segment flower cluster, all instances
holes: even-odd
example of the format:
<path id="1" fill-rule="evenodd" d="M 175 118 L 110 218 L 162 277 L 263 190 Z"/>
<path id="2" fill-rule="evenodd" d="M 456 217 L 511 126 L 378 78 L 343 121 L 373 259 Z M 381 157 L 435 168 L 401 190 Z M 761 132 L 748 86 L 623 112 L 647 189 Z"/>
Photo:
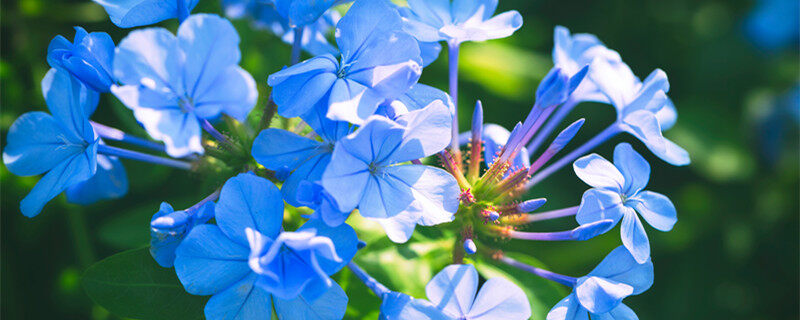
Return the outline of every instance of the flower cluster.
<path id="1" fill-rule="evenodd" d="M 342 319 L 349 298 L 332 277 L 345 266 L 382 300 L 381 319 L 528 319 L 531 306 L 521 286 L 501 277 L 488 278 L 478 292 L 480 277 L 469 261 L 505 264 L 572 288 L 572 292 L 551 309 L 546 319 L 637 319 L 622 299 L 645 291 L 654 283 L 650 247 L 640 216 L 656 230 L 669 231 L 677 221 L 677 210 L 667 196 L 646 190 L 651 166 L 628 142 L 617 145 L 611 162 L 590 151 L 620 133 L 628 132 L 659 158 L 673 165 L 689 164 L 688 153 L 662 134 L 677 121 L 665 72 L 657 69 L 641 81 L 616 53 L 590 34 L 571 34 L 565 27 L 555 27 L 554 66 L 538 86 L 531 111 L 511 130 L 483 122 L 484 106 L 477 100 L 469 132 L 458 131 L 458 60 L 460 43 L 509 37 L 522 26 L 522 16 L 514 10 L 495 15 L 498 0 L 409 0 L 406 8 L 384 0 L 356 0 L 342 16 L 341 0 L 222 0 L 227 16 L 247 19 L 293 45 L 290 64 L 258 82 L 240 65 L 239 34 L 228 19 L 212 14 L 192 13 L 198 0 L 93 0 L 104 7 L 113 23 L 121 28 L 145 26 L 176 17 L 181 23 L 176 33 L 157 27 L 133 30 L 116 45 L 108 34 L 76 28 L 74 42 L 57 35 L 48 47 L 47 60 L 52 68 L 41 83 L 49 111 L 24 113 L 10 128 L 2 161 L 16 175 L 45 174 L 19 206 L 24 216 L 38 216 L 47 202 L 65 190 L 68 202 L 83 204 L 120 197 L 127 192 L 127 176 L 120 159 L 136 160 L 190 171 L 225 183 L 195 205 L 179 211 L 164 201 L 151 220 L 151 254 L 159 265 L 174 270 L 188 294 L 211 296 L 204 308 L 207 319 Z M 433 226 L 456 238 L 451 265 L 445 267 L 425 286 L 427 300 L 390 290 L 352 261 L 363 246 L 349 220 L 355 214 L 380 224 L 389 240 L 403 244 L 411 239 L 417 226 Z M 505 240 L 584 241 L 609 231 L 620 223 L 621 243 L 587 276 L 573 278 L 519 262 L 500 251 Z M 546 198 L 525 199 L 532 187 L 570 163 L 577 177 L 590 185 L 577 206 L 540 212 Z M 588 101 L 613 105 L 617 119 L 595 137 L 562 156 L 583 125 L 584 118 L 567 125 L 561 123 L 577 104 Z M 102 93 L 110 93 L 129 109 L 153 140 L 137 137 L 90 120 Z M 418 82 L 425 67 L 437 59 L 445 41 L 450 71 L 449 93 Z M 550 232 L 525 232 L 526 224 L 570 216 L 578 222 L 574 229 Z M 273 89 L 263 107 L 257 107 L 257 82 Z M 150 153 L 106 145 L 112 142 L 132 145 Z M 294 119 L 274 128 L 272 118 Z M 260 121 L 247 121 L 252 112 Z M 300 62 L 304 50 L 311 58 Z M 224 123 L 230 131 L 216 129 Z"/>

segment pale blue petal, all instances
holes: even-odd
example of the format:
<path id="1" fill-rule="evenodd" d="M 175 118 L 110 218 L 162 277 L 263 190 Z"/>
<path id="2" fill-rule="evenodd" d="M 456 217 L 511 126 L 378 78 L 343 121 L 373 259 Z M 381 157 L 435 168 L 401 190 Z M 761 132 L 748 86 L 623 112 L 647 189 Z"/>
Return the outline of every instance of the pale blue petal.
<path id="1" fill-rule="evenodd" d="M 523 19 L 521 14 L 515 10 L 511 10 L 500 14 L 473 26 L 470 22 L 464 23 L 463 30 L 451 33 L 444 29 L 441 32 L 448 34 L 459 42 L 470 41 L 481 41 L 504 38 L 512 35 L 515 31 L 521 27 L 523 23 Z"/>
<path id="2" fill-rule="evenodd" d="M 638 320 L 638 316 L 628 307 L 624 304 L 620 303 L 617 307 L 607 313 L 598 315 L 594 314 L 592 315 L 592 319 L 601 320 Z"/>
<path id="3" fill-rule="evenodd" d="M 426 286 L 426 294 L 429 300 L 439 309 L 451 317 L 460 318 L 466 317 L 469 312 L 476 294 L 479 280 L 477 272 L 472 265 L 451 265 L 446 267 L 435 276 Z"/>
<path id="4" fill-rule="evenodd" d="M 207 119 L 211 119 L 215 118 L 222 112 L 241 122 L 245 121 L 247 116 L 256 104 L 258 97 L 258 92 L 255 81 L 251 75 L 239 66 L 231 66 L 219 73 L 217 77 L 208 82 L 208 87 L 199 87 L 198 91 L 194 97 L 195 107 L 195 114 L 199 117 Z"/>
<path id="5" fill-rule="evenodd" d="M 670 140 L 666 138 L 664 138 L 665 149 L 663 153 L 658 153 L 654 152 L 655 155 L 673 165 L 680 166 L 687 165 L 691 163 L 690 157 L 687 151 Z"/>
<path id="6" fill-rule="evenodd" d="M 327 118 L 326 116 L 328 107 L 326 103 L 323 102 L 318 104 L 307 113 L 300 116 L 313 131 L 317 134 L 325 141 L 332 145 L 334 143 L 347 135 L 352 131 L 352 127 L 348 122 L 342 121 L 335 121 Z"/>
<path id="7" fill-rule="evenodd" d="M 615 249 L 604 258 L 589 274 L 589 276 L 596 276 L 606 278 L 632 286 L 634 289 L 632 294 L 636 295 L 648 290 L 653 283 L 654 276 L 652 263 L 649 259 L 644 263 L 638 263 L 624 246 L 620 246 Z"/>
<path id="8" fill-rule="evenodd" d="M 619 193 L 601 189 L 589 189 L 583 194 L 580 206 L 576 215 L 576 219 L 579 224 L 583 225 L 607 219 L 613 219 L 615 226 L 623 216 L 627 209 L 625 208 Z"/>
<path id="9" fill-rule="evenodd" d="M 435 100 L 423 109 L 412 111 L 397 117 L 396 122 L 405 127 L 403 134 L 403 143 L 391 155 L 387 160 L 397 163 L 418 159 L 432 155 L 442 150 L 447 147 L 451 139 L 452 133 L 452 115 L 449 108 L 440 100 Z"/>
<path id="10" fill-rule="evenodd" d="M 96 154 L 97 143 L 93 143 L 82 153 L 76 154 L 58 164 L 40 179 L 31 191 L 20 201 L 20 209 L 23 215 L 27 217 L 33 217 L 39 214 L 46 203 L 62 192 L 70 186 L 88 179 L 96 173 Z"/>
<path id="11" fill-rule="evenodd" d="M 347 79 L 338 79 L 333 83 L 328 102 L 329 108 L 326 116 L 333 120 L 345 121 L 359 125 L 364 123 L 368 117 L 375 113 L 379 105 L 385 101 L 388 97 L 382 95 L 378 92 L 369 88 L 363 84 Z"/>
<path id="12" fill-rule="evenodd" d="M 620 193 L 625 183 L 625 180 L 622 174 L 612 163 L 597 154 L 591 154 L 580 158 L 573 163 L 573 168 L 576 174 L 582 181 L 595 188 L 599 188 Z"/>
<path id="13" fill-rule="evenodd" d="M 433 87 L 419 83 L 417 83 L 403 95 L 394 100 L 380 106 L 385 109 L 381 114 L 391 119 L 393 119 L 408 112 L 421 109 L 429 105 L 433 102 L 438 100 L 443 101 L 450 111 L 454 108 L 452 101 L 448 94 L 443 91 Z"/>
<path id="14" fill-rule="evenodd" d="M 627 143 L 622 143 L 617 145 L 614 151 L 614 164 L 623 175 L 625 183 L 621 193 L 631 196 L 644 189 L 649 181 L 650 173 L 650 167 L 647 161 Z"/>
<path id="15" fill-rule="evenodd" d="M 337 320 L 343 318 L 347 307 L 348 298 L 343 289 L 337 284 L 333 282 L 330 288 L 320 296 L 312 300 L 307 299 L 301 295 L 294 299 L 290 300 L 275 299 L 275 309 L 279 319 L 284 320 L 296 319 L 317 320 Z"/>
<path id="16" fill-rule="evenodd" d="M 66 194 L 68 202 L 84 205 L 88 205 L 103 200 L 120 198 L 128 192 L 128 179 L 126 171 L 121 161 L 116 158 L 102 155 L 97 155 L 97 169 L 96 174 L 87 180 L 74 185 L 67 189 Z"/>
<path id="17" fill-rule="evenodd" d="M 405 294 L 394 292 L 389 292 L 382 297 L 383 301 L 380 308 L 381 313 L 378 320 L 407 320 L 411 319 L 420 320 L 451 320 L 452 318 L 445 315 L 427 300 L 420 299 L 416 299 Z"/>
<path id="18" fill-rule="evenodd" d="M 317 103 L 326 103 L 325 99 L 330 93 L 338 79 L 335 73 L 324 69 L 318 69 L 292 76 L 286 76 L 283 81 L 277 79 L 284 79 L 284 75 L 276 73 L 270 76 L 269 84 L 273 87 L 272 97 L 277 105 L 279 114 L 285 117 L 295 117 L 308 113 Z M 329 59 L 317 57 L 311 60 L 305 61 L 310 63 L 316 61 L 322 64 L 329 64 Z M 292 70 L 293 67 L 285 70 Z"/>
<path id="19" fill-rule="evenodd" d="M 247 227 L 258 231 L 269 238 L 274 239 L 278 236 L 282 227 L 283 215 L 283 200 L 279 190 L 272 182 L 249 173 L 242 173 L 230 179 L 223 185 L 216 209 L 216 221 L 223 232 L 232 240 L 243 246 L 248 246 L 248 241 L 244 231 Z"/>
<path id="20" fill-rule="evenodd" d="M 483 20 L 489 19 L 494 13 L 498 4 L 498 0 L 453 0 L 451 6 L 452 18 L 455 23 L 462 23 L 474 17 L 479 17 Z"/>
<path id="21" fill-rule="evenodd" d="M 342 260 L 337 262 L 337 261 L 326 259 L 322 259 L 318 261 L 319 265 L 328 275 L 332 275 L 339 271 L 352 260 L 358 249 L 357 247 L 359 240 L 354 229 L 346 224 L 342 224 L 336 227 L 331 227 L 322 221 L 318 220 L 309 220 L 300 227 L 298 231 L 309 229 L 317 230 L 315 235 L 328 238 L 334 243 L 336 255 Z"/>
<path id="22" fill-rule="evenodd" d="M 322 184 L 325 189 L 337 203 L 341 212 L 350 212 L 357 206 L 363 194 L 370 176 L 368 165 L 362 160 L 351 155 L 339 142 L 332 155 L 330 163 L 323 174 L 322 180 Z M 340 186 L 348 186 L 346 189 Z"/>
<path id="23" fill-rule="evenodd" d="M 319 19 L 321 15 L 338 1 L 336 0 L 297 1 L 293 0 L 273 0 L 276 9 L 283 17 L 287 19 L 290 25 L 295 27 L 308 25 L 313 23 Z"/>
<path id="24" fill-rule="evenodd" d="M 171 33 L 165 29 L 159 28 L 150 28 L 133 31 L 118 44 L 114 61 L 114 75 L 124 85 L 141 86 L 157 92 L 170 92 L 177 96 L 183 96 L 185 91 L 181 75 L 185 60 L 177 38 Z M 172 101 L 173 105 L 177 105 L 177 101 Z"/>
<path id="25" fill-rule="evenodd" d="M 274 128 L 269 128 L 262 131 L 256 138 L 253 144 L 252 151 L 253 158 L 260 164 L 266 168 L 272 170 L 277 170 L 282 167 L 288 167 L 292 170 L 301 164 L 307 161 L 321 152 L 322 143 L 296 134 L 285 130 Z"/>
<path id="26" fill-rule="evenodd" d="M 406 128 L 393 121 L 381 116 L 372 116 L 366 123 L 353 133 L 344 138 L 337 143 L 336 149 L 341 149 L 366 164 L 372 164 L 384 166 L 394 163 L 390 160 L 390 156 L 400 147 L 403 142 L 403 135 L 406 131 Z"/>
<path id="27" fill-rule="evenodd" d="M 374 221 L 380 224 L 387 236 L 392 242 L 399 243 L 406 243 L 412 236 L 416 226 L 420 221 L 420 217 L 417 212 L 405 211 L 391 217 L 383 219 L 370 218 L 370 220 Z"/>
<path id="28" fill-rule="evenodd" d="M 176 257 L 174 263 L 176 273 L 187 292 L 197 295 L 208 295 L 218 293 L 228 288 L 252 273 L 247 263 L 248 256 L 250 252 L 248 247 L 236 243 L 226 236 L 219 227 L 205 224 L 195 227 L 176 249 Z"/>
<path id="29" fill-rule="evenodd" d="M 205 317 L 209 320 L 242 320 L 259 319 L 263 318 L 268 319 L 272 317 L 272 297 L 268 292 L 254 284 L 256 278 L 255 274 L 251 273 L 240 281 L 221 291 L 212 296 L 206 304 L 205 309 Z"/>
<path id="30" fill-rule="evenodd" d="M 451 221 L 458 208 L 460 189 L 452 175 L 441 169 L 423 165 L 399 165 L 383 169 L 385 174 L 403 184 L 410 191 L 413 201 L 404 211 L 413 213 L 418 217 L 417 223 L 428 226 Z M 383 197 L 395 197 L 390 192 Z"/>
<path id="31" fill-rule="evenodd" d="M 325 152 L 317 155 L 300 165 L 288 178 L 281 187 L 281 191 L 287 203 L 297 207 L 302 205 L 297 200 L 298 189 L 300 184 L 305 181 L 312 182 L 316 182 L 320 181 L 325 170 L 330 162 L 331 156 L 331 152 Z"/>
<path id="32" fill-rule="evenodd" d="M 150 136 L 154 139 L 159 140 L 164 142 L 167 154 L 173 157 L 183 157 L 195 153 L 202 154 L 204 150 L 201 143 L 201 131 L 200 124 L 196 116 L 192 113 L 186 113 L 178 109 L 164 109 L 160 110 L 147 108 L 134 108 L 134 115 L 139 123 L 142 124 Z M 112 92 L 118 93 L 117 88 L 112 88 Z"/>
<path id="33" fill-rule="evenodd" d="M 409 8 L 403 7 L 398 7 L 398 10 L 403 18 L 403 30 L 416 38 L 419 42 L 423 60 L 425 62 L 426 50 L 422 48 L 430 44 L 437 43 L 445 39 L 439 32 L 438 28 L 425 22 L 413 11 Z"/>
<path id="34" fill-rule="evenodd" d="M 436 28 L 441 28 L 446 23 L 452 22 L 451 10 L 450 5 L 450 0 L 409 0 L 408 2 L 409 6 L 412 10 L 423 22 Z"/>
<path id="35" fill-rule="evenodd" d="M 642 223 L 637 215 L 632 209 L 625 207 L 627 212 L 623 218 L 620 231 L 623 244 L 630 252 L 638 263 L 645 263 L 650 257 L 650 247 L 648 239 Z"/>
<path id="36" fill-rule="evenodd" d="M 642 191 L 630 200 L 633 204 L 633 208 L 635 208 L 649 224 L 658 230 L 663 231 L 670 231 L 677 221 L 677 213 L 675 207 L 668 197 L 662 194 L 650 191 Z"/>
<path id="37" fill-rule="evenodd" d="M 370 177 L 364 190 L 363 196 L 360 201 L 358 206 L 360 214 L 365 217 L 372 218 L 388 218 L 396 215 L 407 209 L 414 200 L 413 192 L 397 176 L 378 174 Z"/>
<path id="38" fill-rule="evenodd" d="M 84 148 L 82 144 L 71 142 L 69 138 L 74 136 L 64 130 L 55 118 L 45 112 L 28 112 L 19 117 L 10 127 L 7 136 L 7 143 L 3 151 L 3 161 L 9 171 L 15 175 L 26 176 L 41 174 L 53 168 L 73 156 L 82 152 Z"/>
<path id="39" fill-rule="evenodd" d="M 590 320 L 588 311 L 579 304 L 575 295 L 572 293 L 560 301 L 551 309 L 547 315 L 546 320 Z"/>
<path id="40" fill-rule="evenodd" d="M 597 87 L 599 91 L 606 96 L 608 101 L 618 110 L 618 117 L 622 118 L 622 110 L 635 98 L 640 86 L 639 80 L 625 63 L 610 61 L 602 57 L 595 57 L 592 61 L 588 77 Z"/>
<path id="41" fill-rule="evenodd" d="M 677 120 L 677 112 L 673 102 L 668 98 L 661 108 L 656 111 L 656 117 L 661 125 L 662 131 L 666 131 L 673 127 Z"/>
<path id="42" fill-rule="evenodd" d="M 188 16 L 199 0 L 172 0 L 168 1 L 162 0 L 92 0 L 103 6 L 114 24 L 121 28 L 128 28 L 153 24 L 165 20 L 173 18 L 179 18 Z"/>
<path id="43" fill-rule="evenodd" d="M 409 40 L 413 42 L 412 47 L 416 47 L 416 41 L 402 31 L 402 20 L 398 11 L 393 8 L 393 4 L 386 0 L 375 0 L 371 1 L 356 1 L 337 25 L 335 34 L 337 43 L 342 54 L 342 61 L 353 62 L 363 56 L 367 59 L 375 59 L 388 60 L 392 63 L 402 62 L 397 60 L 391 61 L 397 57 L 393 52 L 386 52 L 367 57 L 362 52 L 372 50 L 373 42 L 382 46 L 390 42 L 391 36 L 398 36 L 398 42 L 403 43 Z M 367 66 L 375 66 L 378 64 L 367 63 L 353 70 L 356 71 Z M 416 58 L 419 59 L 419 52 L 417 47 Z M 366 60 L 359 63 L 366 63 Z"/>
<path id="44" fill-rule="evenodd" d="M 424 68 L 428 66 L 432 63 L 437 60 L 442 50 L 442 46 L 437 42 L 417 42 L 420 50 L 420 54 L 422 61 L 422 67 Z"/>
<path id="45" fill-rule="evenodd" d="M 599 277 L 588 276 L 579 278 L 575 286 L 575 295 L 582 306 L 590 312 L 600 314 L 605 313 L 613 309 L 620 304 L 623 299 L 633 293 L 633 287 L 629 285 L 615 281 Z"/>
<path id="46" fill-rule="evenodd" d="M 530 318 L 531 314 L 531 309 L 530 304 L 526 295 L 518 286 L 503 278 L 491 278 L 484 283 L 473 304 L 468 315 L 469 319 L 480 320 L 506 320 L 517 319 L 522 320 Z"/>

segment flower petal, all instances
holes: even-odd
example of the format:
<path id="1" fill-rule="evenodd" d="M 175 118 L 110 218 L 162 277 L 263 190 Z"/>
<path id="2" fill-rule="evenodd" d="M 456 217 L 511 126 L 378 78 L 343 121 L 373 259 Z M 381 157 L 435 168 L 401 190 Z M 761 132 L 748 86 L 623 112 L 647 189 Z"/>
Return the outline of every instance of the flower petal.
<path id="1" fill-rule="evenodd" d="M 212 320 L 222 319 L 243 320 L 272 317 L 272 297 L 266 290 L 254 285 L 257 276 L 251 273 L 243 279 L 211 297 L 205 307 L 205 315 L 207 319 Z"/>
<path id="2" fill-rule="evenodd" d="M 389 292 L 382 297 L 383 301 L 380 308 L 380 314 L 379 319 L 386 320 L 404 320 L 408 319 L 429 320 L 451 320 L 451 318 L 445 315 L 428 301 L 423 299 L 416 299 L 405 294 L 394 292 Z"/>
<path id="3" fill-rule="evenodd" d="M 503 278 L 491 278 L 485 282 L 481 288 L 473 305 L 469 312 L 468 317 L 475 320 L 487 320 L 518 319 L 522 320 L 530 318 L 531 314 L 531 308 L 526 295 L 518 286 Z"/>
<path id="4" fill-rule="evenodd" d="M 221 111 L 241 122 L 245 121 L 248 115 L 255 105 L 258 97 L 258 93 L 254 79 L 248 72 L 238 66 L 230 66 L 219 73 L 217 77 L 211 81 L 208 81 L 208 87 L 199 86 L 197 92 L 194 96 L 195 106 L 195 114 L 201 118 L 210 119 L 216 118 Z M 204 75 L 204 79 L 208 76 Z"/>
<path id="5" fill-rule="evenodd" d="M 639 154 L 627 143 L 622 143 L 617 145 L 614 151 L 614 164 L 624 177 L 624 186 L 622 189 L 623 194 L 629 195 L 633 195 L 645 188 L 649 180 L 650 174 L 650 167 L 647 161 Z"/>
<path id="6" fill-rule="evenodd" d="M 472 265 L 451 265 L 446 267 L 435 276 L 426 286 L 426 294 L 429 300 L 439 309 L 451 317 L 459 318 L 466 317 L 473 304 L 479 281 L 477 272 Z"/>
<path id="7" fill-rule="evenodd" d="M 590 320 L 588 311 L 581 306 L 577 300 L 577 297 L 572 293 L 560 301 L 551 309 L 547 315 L 546 320 Z"/>
<path id="8" fill-rule="evenodd" d="M 649 241 L 643 226 L 640 220 L 636 214 L 632 209 L 625 207 L 627 212 L 623 218 L 621 226 L 621 236 L 623 244 L 630 252 L 638 263 L 644 263 L 650 258 L 650 248 Z"/>
<path id="9" fill-rule="evenodd" d="M 599 188 L 620 193 L 625 183 L 625 178 L 613 164 L 597 154 L 591 154 L 580 158 L 573 163 L 573 168 L 577 176 L 587 184 L 595 188 Z"/>
<path id="10" fill-rule="evenodd" d="M 620 304 L 623 299 L 633 293 L 633 287 L 623 283 L 599 277 L 589 276 L 578 279 L 575 288 L 575 295 L 582 306 L 592 313 L 600 314 L 605 313 L 615 308 Z"/>
<path id="11" fill-rule="evenodd" d="M 623 216 L 626 211 L 619 194 L 615 192 L 601 189 L 590 189 L 583 194 L 580 206 L 576 215 L 576 219 L 579 224 L 583 225 L 596 222 L 607 219 L 613 219 L 615 226 Z"/>
<path id="12" fill-rule="evenodd" d="M 345 212 L 351 211 L 357 206 L 363 195 L 370 175 L 367 164 L 362 160 L 352 155 L 342 146 L 344 139 L 338 143 L 331 157 L 331 161 L 322 176 L 322 184 L 325 189 L 337 203 L 340 211 Z M 348 186 L 346 189 L 340 186 Z M 360 145 L 357 142 L 353 145 Z"/>
<path id="13" fill-rule="evenodd" d="M 623 246 L 619 246 L 607 255 L 589 274 L 591 276 L 596 276 L 605 278 L 630 285 L 634 288 L 632 295 L 639 294 L 649 289 L 653 282 L 654 275 L 652 262 L 648 260 L 644 263 L 640 263 L 636 261 L 628 250 Z"/>
<path id="14" fill-rule="evenodd" d="M 195 7 L 199 0 L 178 0 L 174 1 L 152 0 L 92 0 L 103 6 L 114 24 L 121 28 L 128 28 L 153 24 L 161 21 L 186 15 Z M 184 12 L 179 12 L 180 7 L 184 8 Z M 184 2 L 179 6 L 178 1 Z"/>
<path id="15" fill-rule="evenodd" d="M 195 153 L 201 154 L 205 151 L 201 143 L 201 129 L 197 117 L 192 113 L 187 113 L 183 112 L 179 109 L 164 109 L 160 110 L 147 108 L 134 108 L 134 115 L 138 121 L 142 124 L 150 136 L 154 139 L 163 141 L 166 147 L 166 153 L 173 157 L 183 157 Z M 118 93 L 117 88 L 112 88 L 112 92 Z"/>
<path id="16" fill-rule="evenodd" d="M 20 201 L 20 209 L 23 215 L 27 217 L 34 217 L 40 213 L 46 203 L 69 187 L 75 184 L 88 179 L 94 175 L 96 171 L 96 149 L 97 143 L 93 143 L 82 153 L 76 154 L 58 164 L 40 179 L 31 191 Z"/>
<path id="17" fill-rule="evenodd" d="M 90 115 L 96 108 L 98 101 L 98 93 L 87 87 L 71 75 L 66 70 L 53 68 L 45 76 L 42 81 L 42 91 L 51 114 L 65 129 L 66 138 L 75 143 L 91 142 L 95 140 L 94 130 L 88 120 Z"/>
<path id="18" fill-rule="evenodd" d="M 275 299 L 275 309 L 279 319 L 296 319 L 319 320 L 335 320 L 342 319 L 346 310 L 348 298 L 343 289 L 337 284 L 333 282 L 330 288 L 320 296 L 312 300 L 306 299 L 303 295 L 291 300 L 285 300 L 278 298 Z"/>
<path id="19" fill-rule="evenodd" d="M 187 292 L 197 295 L 207 295 L 219 293 L 251 274 L 251 270 L 247 263 L 249 248 L 233 241 L 225 235 L 219 227 L 212 225 L 204 224 L 195 227 L 176 249 L 176 257 L 174 263 L 176 273 Z"/>
<path id="20" fill-rule="evenodd" d="M 338 261 L 327 259 L 322 259 L 318 261 L 321 268 L 329 275 L 333 275 L 344 267 L 354 256 L 358 249 L 357 247 L 359 240 L 354 229 L 346 224 L 342 224 L 336 227 L 330 227 L 322 221 L 318 219 L 308 221 L 299 228 L 298 231 L 309 229 L 315 229 L 317 236 L 329 238 L 333 243 L 336 255 L 341 259 Z"/>
<path id="21" fill-rule="evenodd" d="M 270 181 L 249 173 L 242 173 L 230 179 L 223 185 L 215 213 L 217 223 L 223 232 L 232 240 L 247 248 L 249 242 L 245 234 L 245 229 L 250 228 L 258 231 L 267 237 L 275 239 L 282 229 L 283 213 L 283 200 L 278 188 Z"/>
<path id="22" fill-rule="evenodd" d="M 307 138 L 285 130 L 274 128 L 269 128 L 261 131 L 254 141 L 252 149 L 253 158 L 260 164 L 266 168 L 272 170 L 277 170 L 282 167 L 287 167 L 293 170 L 303 163 L 322 152 L 322 143 L 312 139 Z"/>
<path id="23" fill-rule="evenodd" d="M 167 91 L 177 96 L 183 96 L 185 92 L 182 76 L 182 70 L 185 60 L 177 38 L 167 30 L 160 28 L 149 28 L 133 31 L 120 42 L 117 48 L 114 61 L 114 75 L 123 85 L 142 86 L 154 91 L 159 92 Z"/>
<path id="24" fill-rule="evenodd" d="M 644 191 L 639 193 L 636 197 L 632 199 L 634 202 L 633 206 L 651 226 L 661 231 L 670 231 L 677 221 L 677 214 L 676 209 L 672 202 L 665 195 L 650 191 Z"/>
<path id="25" fill-rule="evenodd" d="M 77 183 L 66 190 L 66 194 L 68 202 L 84 205 L 91 204 L 101 200 L 120 198 L 128 192 L 128 179 L 126 171 L 119 159 L 102 155 L 97 155 L 97 171 L 92 177 L 85 181 Z"/>
<path id="26" fill-rule="evenodd" d="M 396 122 L 405 127 L 403 135 L 403 142 L 399 148 L 391 155 L 390 159 L 394 162 L 398 163 L 417 159 L 429 156 L 442 150 L 449 144 L 452 134 L 452 116 L 448 107 L 441 100 L 436 100 L 431 103 L 422 109 L 410 112 L 396 118 Z"/>
<path id="27" fill-rule="evenodd" d="M 27 176 L 41 174 L 53 168 L 73 156 L 83 151 L 82 145 L 70 143 L 71 134 L 66 132 L 55 118 L 45 112 L 28 112 L 19 117 L 10 127 L 7 136 L 7 143 L 3 151 L 3 161 L 9 171 L 16 175 Z"/>

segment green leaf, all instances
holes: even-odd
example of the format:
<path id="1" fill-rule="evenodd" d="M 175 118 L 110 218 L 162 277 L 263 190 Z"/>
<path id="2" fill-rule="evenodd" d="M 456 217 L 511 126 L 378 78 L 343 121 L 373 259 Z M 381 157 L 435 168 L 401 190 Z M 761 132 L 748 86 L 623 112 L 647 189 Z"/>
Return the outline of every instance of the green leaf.
<path id="1" fill-rule="evenodd" d="M 506 265 L 494 260 L 484 260 L 475 261 L 475 266 L 479 273 L 485 278 L 503 277 L 514 282 L 521 287 L 526 294 L 531 305 L 532 315 L 531 319 L 545 319 L 548 312 L 555 304 L 568 294 L 565 287 L 522 270 Z M 536 267 L 545 268 L 544 264 L 534 258 L 525 255 L 513 253 L 505 253 L 516 260 Z"/>
<path id="2" fill-rule="evenodd" d="M 172 268 L 165 268 L 158 266 L 150 255 L 148 247 L 118 253 L 89 267 L 83 276 L 82 283 L 89 297 L 96 303 L 112 313 L 121 317 L 150 320 L 165 320 L 204 319 L 204 306 L 209 297 L 193 296 L 185 291 Z"/>

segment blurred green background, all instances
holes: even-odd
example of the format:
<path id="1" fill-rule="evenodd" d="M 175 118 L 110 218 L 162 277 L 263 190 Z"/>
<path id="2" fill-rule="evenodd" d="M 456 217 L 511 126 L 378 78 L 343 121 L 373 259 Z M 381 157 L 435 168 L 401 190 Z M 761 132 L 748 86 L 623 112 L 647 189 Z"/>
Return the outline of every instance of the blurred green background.
<path id="1" fill-rule="evenodd" d="M 524 25 L 512 38 L 464 45 L 461 58 L 461 126 L 467 127 L 473 101 L 482 99 L 487 120 L 508 127 L 523 118 L 532 104 L 535 87 L 551 66 L 552 33 L 554 25 L 563 25 L 575 32 L 591 32 L 620 53 L 638 76 L 644 77 L 655 68 L 663 68 L 670 77 L 671 93 L 679 114 L 679 122 L 665 134 L 690 152 L 693 162 L 689 167 L 672 167 L 652 156 L 629 136 L 620 137 L 595 150 L 609 158 L 616 142 L 629 141 L 650 161 L 653 171 L 648 189 L 667 194 L 678 207 L 679 221 L 674 230 L 666 234 L 647 229 L 653 248 L 656 283 L 646 294 L 625 299 L 642 319 L 798 319 L 798 199 L 799 195 L 797 97 L 789 98 L 789 106 L 777 102 L 798 83 L 799 58 L 796 38 L 788 48 L 765 50 L 748 39 L 742 24 L 756 2 L 749 0 L 596 1 L 584 0 L 502 0 L 498 12 L 516 8 L 524 17 Z M 3 319 L 116 319 L 101 307 L 94 305 L 81 288 L 80 276 L 87 266 L 107 256 L 148 242 L 147 222 L 162 200 L 184 209 L 210 191 L 197 177 L 172 170 L 126 161 L 131 190 L 125 198 L 84 207 L 67 204 L 62 195 L 50 203 L 38 218 L 29 219 L 19 214 L 18 203 L 39 177 L 16 177 L 0 166 L 2 225 L 0 232 Z M 72 26 L 79 25 L 90 31 L 107 31 L 117 43 L 128 32 L 111 25 L 101 7 L 87 0 L 3 0 L 0 57 L 0 132 L 3 142 L 9 125 L 23 112 L 46 109 L 39 84 L 48 67 L 45 59 L 48 42 L 59 33 L 72 40 Z M 618 232 L 612 232 L 591 241 L 578 243 L 507 243 L 507 250 L 529 253 L 557 272 L 575 276 L 587 273 L 606 253 L 619 244 Z M 234 21 L 242 36 L 243 66 L 255 76 L 264 100 L 266 76 L 288 62 L 289 48 L 268 32 L 251 29 L 246 21 Z M 531 196 L 547 197 L 549 210 L 578 204 L 587 187 L 568 170 L 563 170 L 532 190 Z M 588 118 L 576 141 L 585 141 L 614 119 L 612 107 L 598 104 L 582 104 L 566 119 Z M 94 120 L 142 135 L 129 111 L 109 96 L 104 96 Z M 424 71 L 422 82 L 446 89 L 446 54 Z M 221 12 L 218 0 L 201 0 L 196 12 Z M 536 228 L 553 230 L 575 224 L 571 221 L 557 221 Z M 351 304 L 375 304 L 378 299 L 352 297 Z M 171 21 L 161 24 L 174 30 L 178 23 Z"/>

